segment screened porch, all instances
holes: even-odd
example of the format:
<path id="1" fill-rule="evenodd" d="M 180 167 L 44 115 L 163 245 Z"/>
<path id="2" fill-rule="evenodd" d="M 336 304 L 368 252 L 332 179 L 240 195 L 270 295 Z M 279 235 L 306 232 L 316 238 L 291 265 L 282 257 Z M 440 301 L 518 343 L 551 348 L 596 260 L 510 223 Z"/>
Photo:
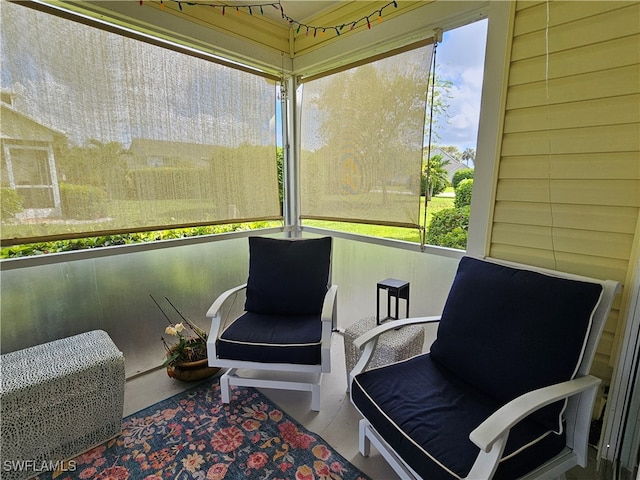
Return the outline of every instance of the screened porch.
<path id="1" fill-rule="evenodd" d="M 604 478 L 616 469 L 624 479 L 635 473 L 639 444 L 637 383 L 640 264 L 640 12 L 638 2 L 462 2 L 268 2 L 263 7 L 245 2 L 215 2 L 143 1 L 3 2 L 3 21 L 11 17 L 14 38 L 2 45 L 15 45 L 30 15 L 53 17 L 63 30 L 68 23 L 144 45 L 128 52 L 129 73 L 109 71 L 109 59 L 120 46 L 85 42 L 75 55 L 91 50 L 104 65 L 96 73 L 116 107 L 112 116 L 83 112 L 74 132 L 75 113 L 63 109 L 73 96 L 69 85 L 83 79 L 71 67 L 67 79 L 37 74 L 46 53 L 12 57 L 30 82 L 22 84 L 11 78 L 3 60 L 3 89 L 24 103 L 3 102 L 2 145 L 2 188 L 26 191 L 33 206 L 2 224 L 2 246 L 94 235 L 262 221 L 265 228 L 2 260 L 1 348 L 6 353 L 90 330 L 105 329 L 124 355 L 127 380 L 133 382 L 158 372 L 165 352 L 160 337 L 166 322 L 153 299 L 167 299 L 206 330 L 206 310 L 219 293 L 247 280 L 249 235 L 308 237 L 333 236 L 333 283 L 339 285 L 338 328 L 343 330 L 360 319 L 376 314 L 376 282 L 391 277 L 411 282 L 411 316 L 436 315 L 442 308 L 462 255 L 487 256 L 622 282 L 623 287 L 603 335 L 592 372 L 606 384 L 599 398 L 597 417 L 604 419 L 598 448 L 593 450 Z M 466 250 L 430 245 L 423 241 L 424 222 L 419 184 L 427 142 L 429 75 L 441 33 L 478 21 L 488 21 L 473 193 Z M 340 105 L 340 93 L 386 87 L 357 83 L 355 89 L 330 81 L 356 67 L 404 73 L 403 80 L 418 79 L 369 107 L 366 100 L 323 112 L 322 99 Z M 318 228 L 311 220 L 388 225 L 420 231 L 421 241 L 409 242 Z M 127 147 L 125 152 L 98 154 L 120 162 L 108 168 L 98 162 L 75 170 L 69 168 L 75 149 L 93 135 L 103 148 L 114 138 Z M 228 76 L 224 83 L 164 83 L 165 93 L 151 81 L 141 85 L 137 72 L 155 78 L 184 67 L 186 61 L 203 78 L 221 67 Z M 82 221 L 58 221 L 71 180 L 103 185 L 107 194 L 86 189 L 76 196 Z M 100 204 L 136 199 L 135 215 L 111 224 Z M 384 133 L 389 100 L 408 114 L 402 123 Z M 184 208 L 167 208 L 164 199 L 181 206 L 183 191 L 199 191 L 197 202 Z M 160 117 L 155 108 L 170 98 L 177 116 Z M 28 170 L 15 169 L 27 150 L 31 154 Z M 149 120 L 131 130 L 124 120 L 139 117 Z M 217 117 L 212 106 L 224 102 L 228 118 Z M 102 103 L 99 88 L 82 106 Z M 281 182 L 275 157 L 278 147 L 282 150 Z M 160 57 L 144 56 L 147 46 L 158 50 Z M 64 122 L 52 121 L 61 110 Z M 126 181 L 116 175 L 127 171 Z"/>

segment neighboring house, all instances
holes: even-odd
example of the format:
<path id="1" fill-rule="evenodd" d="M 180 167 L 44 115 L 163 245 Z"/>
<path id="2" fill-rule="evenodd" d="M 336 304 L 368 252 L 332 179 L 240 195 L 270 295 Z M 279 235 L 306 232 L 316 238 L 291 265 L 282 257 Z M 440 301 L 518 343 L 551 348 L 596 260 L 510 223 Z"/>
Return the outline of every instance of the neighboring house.
<path id="1" fill-rule="evenodd" d="M 55 137 L 62 134 L 43 125 L 31 118 L 19 112 L 14 108 L 11 94 L 3 92 L 1 106 L 2 128 L 0 135 L 1 152 L 2 186 L 16 190 L 21 198 L 24 210 L 16 214 L 16 218 L 23 219 L 61 216 L 61 198 L 53 146 Z"/>
<path id="2" fill-rule="evenodd" d="M 466 169 L 470 167 L 464 163 L 458 160 L 447 152 L 438 147 L 434 147 L 431 152 L 431 157 L 438 155 L 442 156 L 443 163 L 445 163 L 443 167 L 447 172 L 449 181 L 452 181 L 454 176 L 455 172 L 462 169 Z"/>
<path id="3" fill-rule="evenodd" d="M 167 141 L 138 138 L 133 138 L 129 150 L 130 157 L 128 161 L 129 167 L 133 169 L 151 167 L 176 167 L 186 163 L 192 167 L 204 167 L 209 165 L 209 160 L 213 157 L 215 146 L 211 145 Z"/>

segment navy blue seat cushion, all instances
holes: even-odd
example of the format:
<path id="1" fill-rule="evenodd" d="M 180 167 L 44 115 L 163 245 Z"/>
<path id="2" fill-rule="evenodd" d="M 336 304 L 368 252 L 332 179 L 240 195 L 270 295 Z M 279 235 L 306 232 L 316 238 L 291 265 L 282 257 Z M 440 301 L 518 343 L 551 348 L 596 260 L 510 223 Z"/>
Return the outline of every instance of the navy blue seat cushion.
<path id="1" fill-rule="evenodd" d="M 290 363 L 312 365 L 319 365 L 321 361 L 321 333 L 322 323 L 320 315 L 293 316 L 265 315 L 247 312 L 234 321 L 222 334 L 217 341 L 217 350 L 219 358 L 267 363 Z"/>
<path id="2" fill-rule="evenodd" d="M 271 315 L 312 315 L 321 313 L 324 299 L 328 288 L 330 270 L 332 237 L 294 240 L 259 237 L 249 237 L 250 261 L 246 295 L 245 310 L 249 312 Z"/>
<path id="3" fill-rule="evenodd" d="M 508 267 L 464 256 L 461 261 L 442 314 L 436 339 L 431 348 L 433 358 L 457 376 L 496 400 L 502 405 L 528 391 L 573 378 L 580 363 L 595 309 L 598 304 L 603 290 L 601 285 L 558 278 L 530 271 Z M 560 401 L 534 413 L 536 420 L 551 429 L 560 431 L 565 401 Z"/>
<path id="4" fill-rule="evenodd" d="M 423 479 L 433 480 L 463 478 L 468 474 L 479 452 L 479 448 L 469 440 L 469 433 L 500 406 L 494 399 L 480 392 L 452 374 L 434 360 L 430 354 L 424 354 L 405 361 L 364 372 L 355 377 L 352 387 L 352 400 L 361 413 L 391 446 Z M 554 434 L 537 422 L 526 419 L 512 429 L 502 460 L 494 479 L 511 479 L 519 477 L 560 452 L 565 446 L 565 434 Z"/>

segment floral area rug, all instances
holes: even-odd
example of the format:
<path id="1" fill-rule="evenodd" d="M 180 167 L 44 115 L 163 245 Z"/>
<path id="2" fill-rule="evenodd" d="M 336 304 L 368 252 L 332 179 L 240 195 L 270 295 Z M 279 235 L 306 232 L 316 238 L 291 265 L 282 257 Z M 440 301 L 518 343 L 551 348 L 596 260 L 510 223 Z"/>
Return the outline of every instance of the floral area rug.
<path id="1" fill-rule="evenodd" d="M 246 479 L 345 480 L 367 480 L 366 476 L 342 457 L 319 436 L 307 431 L 256 390 L 251 388 L 238 388 L 232 392 L 231 404 L 222 404 L 218 379 L 213 379 L 164 401 L 158 403 L 124 419 L 122 435 L 76 458 L 57 471 L 39 475 L 38 479 L 162 480 L 167 479 L 192 480 Z"/>

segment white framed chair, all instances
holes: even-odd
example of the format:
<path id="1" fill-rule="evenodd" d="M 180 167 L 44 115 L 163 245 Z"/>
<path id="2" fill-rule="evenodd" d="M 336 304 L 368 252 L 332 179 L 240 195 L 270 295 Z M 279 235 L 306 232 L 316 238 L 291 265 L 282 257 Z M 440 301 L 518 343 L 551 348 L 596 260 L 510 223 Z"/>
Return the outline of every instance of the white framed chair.
<path id="1" fill-rule="evenodd" d="M 363 416 L 359 428 L 359 446 L 361 454 L 368 456 L 372 442 L 402 479 L 549 479 L 559 477 L 575 465 L 586 466 L 589 432 L 594 402 L 601 380 L 589 374 L 598 343 L 619 284 L 518 264 L 465 257 L 461 261 L 441 316 L 406 319 L 389 322 L 362 335 L 353 343 L 364 352 L 351 373 L 351 401 Z M 406 325 L 439 322 L 437 336 L 429 352 L 405 361 L 365 371 L 379 335 L 388 330 Z"/>
<path id="2" fill-rule="evenodd" d="M 308 391 L 312 393 L 311 410 L 320 410 L 320 387 L 323 374 L 331 371 L 331 338 L 336 326 L 337 286 L 331 284 L 332 238 L 328 237 L 305 239 L 277 239 L 265 237 L 249 237 L 249 273 L 247 283 L 228 290 L 217 298 L 206 313 L 212 322 L 207 344 L 209 366 L 229 369 L 220 378 L 222 402 L 230 403 L 230 386 L 247 386 Z M 290 374 L 305 374 L 303 379 L 270 378 L 264 375 L 242 375 L 239 369 L 263 372 L 286 372 Z M 244 310 L 235 316 L 229 305 L 238 301 L 239 296 L 244 299 Z"/>

